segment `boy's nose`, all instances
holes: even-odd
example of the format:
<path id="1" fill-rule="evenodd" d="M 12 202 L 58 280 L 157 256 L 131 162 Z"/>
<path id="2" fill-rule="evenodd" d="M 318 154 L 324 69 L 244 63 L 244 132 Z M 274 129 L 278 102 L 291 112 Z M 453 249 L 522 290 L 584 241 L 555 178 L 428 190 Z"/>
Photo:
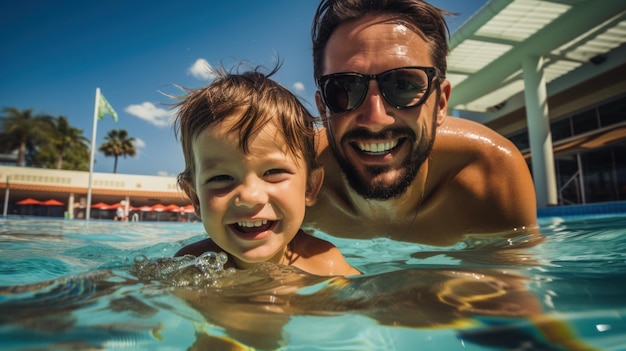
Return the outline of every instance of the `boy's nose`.
<path id="1" fill-rule="evenodd" d="M 268 202 L 268 197 L 263 187 L 258 181 L 248 180 L 240 185 L 238 193 L 235 198 L 235 205 L 238 206 L 251 208 L 256 206 L 260 204 L 264 204 Z"/>

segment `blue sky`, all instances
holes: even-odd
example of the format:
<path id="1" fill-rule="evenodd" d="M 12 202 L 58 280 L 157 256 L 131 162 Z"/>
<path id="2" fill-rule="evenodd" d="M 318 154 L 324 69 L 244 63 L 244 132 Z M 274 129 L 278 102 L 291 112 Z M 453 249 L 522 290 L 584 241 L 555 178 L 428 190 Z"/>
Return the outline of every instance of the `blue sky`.
<path id="1" fill-rule="evenodd" d="M 0 14 L 0 108 L 33 109 L 33 113 L 67 117 L 72 126 L 83 130 L 85 137 L 91 140 L 95 92 L 97 86 L 120 116 L 117 124 L 110 116 L 98 122 L 95 147 L 103 143 L 105 134 L 112 129 L 126 129 L 136 140 L 138 156 L 118 160 L 118 173 L 150 175 L 175 175 L 183 169 L 182 151 L 173 134 L 168 104 L 175 102 L 162 93 L 178 93 L 174 85 L 197 89 L 208 82 L 202 71 L 193 69 L 204 65 L 231 67 L 241 61 L 272 67 L 278 55 L 283 64 L 275 79 L 302 98 L 311 112 L 315 114 L 310 35 L 311 20 L 319 0 L 277 0 L 131 1 L 20 0 L 2 3 Z M 431 0 L 432 4 L 459 14 L 447 19 L 452 32 L 488 1 L 484 0 Z M 113 160 L 96 151 L 94 170 L 98 172 L 113 172 Z"/>

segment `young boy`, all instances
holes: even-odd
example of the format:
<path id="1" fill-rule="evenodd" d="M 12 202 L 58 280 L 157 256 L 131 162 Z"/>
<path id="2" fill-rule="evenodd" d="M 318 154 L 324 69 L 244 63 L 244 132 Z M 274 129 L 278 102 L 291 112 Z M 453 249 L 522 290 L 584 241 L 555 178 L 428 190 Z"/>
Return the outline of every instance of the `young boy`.
<path id="1" fill-rule="evenodd" d="M 316 164 L 314 120 L 298 99 L 285 88 L 269 78 L 278 71 L 279 65 L 265 76 L 258 69 L 240 74 L 218 71 L 216 79 L 207 87 L 189 91 L 187 97 L 177 105 L 179 110 L 175 123 L 176 136 L 181 140 L 186 168 L 179 176 L 179 184 L 190 199 L 210 238 L 188 245 L 177 252 L 175 256 L 190 255 L 198 256 L 205 252 L 226 252 L 229 256 L 227 267 L 245 269 L 262 262 L 270 262 L 294 266 L 315 275 L 353 275 L 361 273 L 348 264 L 338 249 L 330 243 L 302 232 L 300 226 L 303 220 L 306 206 L 312 206 L 323 181 L 323 169 Z"/>

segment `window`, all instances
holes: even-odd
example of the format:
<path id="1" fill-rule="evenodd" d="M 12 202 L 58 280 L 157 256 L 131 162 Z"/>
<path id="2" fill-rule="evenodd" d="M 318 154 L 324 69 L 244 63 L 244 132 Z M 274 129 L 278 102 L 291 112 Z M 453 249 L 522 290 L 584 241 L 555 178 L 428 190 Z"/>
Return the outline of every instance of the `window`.
<path id="1" fill-rule="evenodd" d="M 524 130 L 523 132 L 513 135 L 508 139 L 520 150 L 524 150 L 529 148 L 530 146 L 529 142 L 529 138 L 527 130 Z"/>
<path id="2" fill-rule="evenodd" d="M 601 126 L 607 126 L 618 123 L 626 121 L 626 96 L 621 98 L 613 101 L 603 105 L 599 107 L 599 110 Z"/>
<path id="3" fill-rule="evenodd" d="M 571 120 L 570 118 L 566 118 L 551 124 L 551 128 L 552 138 L 553 142 L 560 140 L 565 139 L 572 136 L 572 131 Z"/>
<path id="4" fill-rule="evenodd" d="M 583 134 L 583 133 L 595 130 L 599 128 L 597 115 L 596 112 L 596 108 L 588 110 L 576 115 L 571 118 L 572 119 L 574 135 Z"/>

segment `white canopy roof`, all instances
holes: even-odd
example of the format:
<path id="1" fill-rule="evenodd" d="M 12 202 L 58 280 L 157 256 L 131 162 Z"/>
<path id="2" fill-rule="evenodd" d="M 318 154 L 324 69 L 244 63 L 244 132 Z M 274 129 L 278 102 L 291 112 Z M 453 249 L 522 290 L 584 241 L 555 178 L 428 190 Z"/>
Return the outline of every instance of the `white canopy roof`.
<path id="1" fill-rule="evenodd" d="M 626 1 L 620 0 L 491 0 L 456 31 L 451 36 L 447 76 L 453 87 L 449 108 L 456 111 L 455 115 L 486 123 L 501 116 L 505 111 L 500 111 L 505 105 L 516 104 L 520 106 L 508 106 L 508 110 L 523 107 L 524 82 L 522 71 L 522 60 L 530 56 L 544 58 L 545 79 L 551 95 L 626 63 Z"/>

